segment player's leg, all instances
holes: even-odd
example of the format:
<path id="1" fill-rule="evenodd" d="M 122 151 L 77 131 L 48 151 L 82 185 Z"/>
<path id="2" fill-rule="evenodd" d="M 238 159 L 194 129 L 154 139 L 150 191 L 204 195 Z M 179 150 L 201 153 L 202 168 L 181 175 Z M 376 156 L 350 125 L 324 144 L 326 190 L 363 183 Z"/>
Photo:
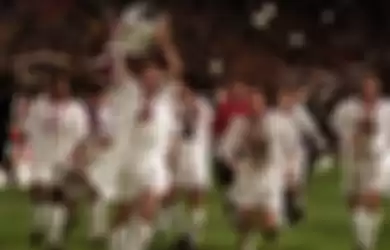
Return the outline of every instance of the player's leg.
<path id="1" fill-rule="evenodd" d="M 91 206 L 90 238 L 91 242 L 97 245 L 101 243 L 105 242 L 106 238 L 107 238 L 108 220 L 109 206 L 110 202 L 106 199 L 105 198 L 100 196 L 96 196 L 93 200 Z"/>
<path id="2" fill-rule="evenodd" d="M 174 184 L 169 190 L 167 194 L 163 199 L 162 204 L 162 209 L 159 214 L 158 219 L 158 230 L 165 232 L 174 229 L 175 232 L 181 232 L 184 226 L 180 224 L 184 217 L 184 210 L 180 203 L 179 197 L 181 192 L 179 188 Z"/>
<path id="3" fill-rule="evenodd" d="M 32 246 L 37 246 L 42 244 L 45 239 L 46 233 L 48 232 L 51 220 L 51 207 L 52 209 L 50 198 L 51 198 L 50 193 L 51 185 L 49 181 L 50 177 L 50 172 L 47 166 L 39 165 L 34 164 L 34 171 L 32 177 L 32 181 L 30 189 L 30 194 L 32 213 L 32 225 L 30 235 L 30 242 Z"/>
<path id="4" fill-rule="evenodd" d="M 138 194 L 140 189 L 138 178 L 131 178 L 136 176 L 132 176 L 129 171 L 118 171 L 118 184 L 116 187 L 116 191 L 114 205 L 114 216 L 113 216 L 110 230 L 111 234 L 110 250 L 126 250 L 129 231 L 129 227 L 128 225 L 131 217 L 134 213 L 136 206 L 135 198 Z"/>
<path id="5" fill-rule="evenodd" d="M 236 230 L 237 236 L 237 249 L 242 250 L 249 250 L 256 249 L 258 242 L 259 231 L 257 225 L 258 227 L 259 216 L 258 209 L 259 199 L 258 195 L 259 193 L 257 188 L 252 186 L 253 180 L 244 179 L 240 178 L 236 178 L 236 179 L 229 191 L 229 199 L 232 205 L 232 211 L 234 211 L 234 219 L 233 224 Z"/>
<path id="6" fill-rule="evenodd" d="M 30 188 L 30 197 L 32 212 L 32 224 L 30 234 L 30 243 L 33 248 L 42 244 L 45 238 L 45 235 L 48 230 L 50 219 L 49 215 L 51 211 L 50 208 L 50 204 L 48 195 L 48 190 L 42 185 L 38 183 L 33 183 Z"/>
<path id="7" fill-rule="evenodd" d="M 190 166 L 186 180 L 187 181 L 182 183 L 182 188 L 187 199 L 186 200 L 189 221 L 187 229 L 188 234 L 194 243 L 200 243 L 202 239 L 201 234 L 207 221 L 207 215 L 206 206 L 207 196 L 210 184 L 209 164 L 206 159 L 199 157 L 201 159 L 194 159 L 194 163 Z"/>
<path id="8" fill-rule="evenodd" d="M 303 155 L 297 162 L 297 166 L 292 174 L 286 181 L 285 185 L 282 185 L 285 187 L 284 200 L 284 210 L 286 214 L 287 219 L 290 225 L 295 225 L 303 219 L 305 215 L 305 197 L 306 179 L 305 175 L 306 163 L 306 159 Z"/>
<path id="9" fill-rule="evenodd" d="M 97 246 L 100 245 L 104 245 L 107 241 L 109 225 L 108 226 L 109 209 L 112 202 L 115 198 L 116 194 L 116 186 L 117 168 L 111 165 L 108 173 L 108 166 L 93 166 L 89 174 L 89 185 L 92 198 L 90 214 L 90 239 L 92 244 Z"/>
<path id="10" fill-rule="evenodd" d="M 277 183 L 270 182 L 271 186 L 268 193 L 266 193 L 262 202 L 262 206 L 260 208 L 260 217 L 259 225 L 264 239 L 267 245 L 272 245 L 274 246 L 278 244 L 278 240 L 280 235 L 280 229 L 283 222 L 283 190 L 282 186 Z"/>
<path id="11" fill-rule="evenodd" d="M 200 185 L 192 188 L 188 190 L 187 195 L 187 207 L 189 214 L 188 218 L 190 219 L 189 225 L 188 232 L 194 242 L 199 243 L 202 239 L 202 231 L 207 221 L 206 200 L 207 202 L 207 189 L 204 185 Z"/>
<path id="12" fill-rule="evenodd" d="M 65 238 L 67 231 L 67 227 L 69 224 L 70 215 L 74 210 L 74 203 L 67 197 L 66 192 L 63 187 L 59 185 L 56 185 L 51 188 L 50 192 L 51 212 L 51 217 L 50 226 L 48 234 L 48 245 L 49 249 L 63 249 L 64 245 Z"/>
<path id="13" fill-rule="evenodd" d="M 237 239 L 237 250 L 256 250 L 258 245 L 258 238 L 259 234 L 258 230 L 257 223 L 259 216 L 258 210 L 255 205 L 251 206 L 243 205 L 238 205 L 236 209 L 237 215 L 236 225 Z"/>
<path id="14" fill-rule="evenodd" d="M 161 203 L 162 196 L 155 191 L 151 188 L 148 188 L 144 191 L 143 191 L 137 200 L 134 215 L 131 217 L 129 225 L 129 236 L 127 244 L 132 246 L 132 249 L 137 250 L 144 250 L 148 248 L 154 234 L 154 223 L 160 207 Z"/>
<path id="15" fill-rule="evenodd" d="M 375 249 L 376 244 L 379 231 L 381 224 L 382 220 L 381 193 L 381 188 L 385 182 L 382 177 L 386 175 L 379 174 L 377 178 L 371 178 L 364 180 L 361 187 L 361 191 L 355 197 L 355 204 L 353 218 L 355 230 L 357 248 L 367 250 Z"/>

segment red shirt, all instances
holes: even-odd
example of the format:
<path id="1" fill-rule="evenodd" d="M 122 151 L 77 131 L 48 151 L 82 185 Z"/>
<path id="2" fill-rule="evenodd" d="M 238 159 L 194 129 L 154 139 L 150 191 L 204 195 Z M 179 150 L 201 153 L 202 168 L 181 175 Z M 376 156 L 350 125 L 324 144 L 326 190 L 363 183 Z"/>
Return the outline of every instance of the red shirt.
<path id="1" fill-rule="evenodd" d="M 216 112 L 216 116 L 214 126 L 214 131 L 216 138 L 217 138 L 223 134 L 229 123 L 229 121 L 238 115 L 245 115 L 243 116 L 249 115 L 250 111 L 250 107 L 248 102 L 245 100 L 239 101 L 231 100 L 227 100 L 227 101 L 220 103 L 217 108 Z"/>

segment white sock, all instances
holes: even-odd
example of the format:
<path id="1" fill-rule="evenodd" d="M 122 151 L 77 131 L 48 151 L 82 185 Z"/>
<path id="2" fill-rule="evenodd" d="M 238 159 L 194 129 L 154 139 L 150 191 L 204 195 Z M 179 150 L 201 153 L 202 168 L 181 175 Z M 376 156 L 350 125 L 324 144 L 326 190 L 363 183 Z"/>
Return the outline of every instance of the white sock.
<path id="1" fill-rule="evenodd" d="M 381 220 L 381 215 L 378 213 L 372 213 L 363 208 L 360 208 L 355 211 L 354 216 L 355 232 L 355 236 L 358 244 L 365 249 L 370 249 L 375 246 L 377 239 L 378 234 Z"/>
<path id="2" fill-rule="evenodd" d="M 68 212 L 65 206 L 61 205 L 53 205 L 51 209 L 51 217 L 50 226 L 48 234 L 48 238 L 49 242 L 50 243 L 54 245 L 62 244 L 63 239 L 64 231 L 68 217 Z"/>
<path id="3" fill-rule="evenodd" d="M 191 221 L 189 227 L 189 231 L 188 231 L 193 239 L 197 241 L 201 239 L 200 235 L 201 231 L 202 230 L 207 218 L 206 215 L 206 211 L 202 208 L 196 208 L 191 211 L 190 218 Z"/>
<path id="4" fill-rule="evenodd" d="M 361 243 L 365 250 L 366 249 L 371 249 L 375 246 L 379 229 L 380 219 L 381 219 L 379 214 L 375 213 L 367 212 L 367 211 L 362 215 L 362 219 L 364 222 L 364 226 L 362 234 Z"/>
<path id="5" fill-rule="evenodd" d="M 127 225 L 119 228 L 114 231 L 111 238 L 110 249 L 111 250 L 127 250 L 126 241 L 129 235 Z"/>
<path id="6" fill-rule="evenodd" d="M 146 250 L 149 246 L 149 245 L 154 233 L 154 229 L 151 223 L 148 221 L 140 217 L 135 217 L 130 221 L 129 228 L 129 235 L 128 240 L 126 244 L 129 248 L 127 249 L 134 250 Z"/>
<path id="7" fill-rule="evenodd" d="M 105 236 L 107 232 L 108 214 L 108 205 L 106 201 L 102 200 L 99 200 L 92 204 L 91 215 L 91 237 L 103 237 Z"/>
<path id="8" fill-rule="evenodd" d="M 257 248 L 258 239 L 257 237 L 258 235 L 254 232 L 249 232 L 245 237 L 244 241 L 243 242 L 242 249 L 239 250 L 256 250 Z"/>

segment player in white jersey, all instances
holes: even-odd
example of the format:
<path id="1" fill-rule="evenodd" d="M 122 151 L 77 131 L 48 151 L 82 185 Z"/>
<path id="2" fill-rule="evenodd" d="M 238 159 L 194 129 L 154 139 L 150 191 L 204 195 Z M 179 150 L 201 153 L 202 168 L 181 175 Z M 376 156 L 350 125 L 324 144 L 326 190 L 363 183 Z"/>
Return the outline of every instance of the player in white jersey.
<path id="1" fill-rule="evenodd" d="M 48 94 L 43 94 L 36 99 L 30 108 L 25 124 L 25 133 L 31 145 L 33 157 L 32 170 L 32 183 L 31 192 L 33 204 L 33 231 L 31 235 L 32 244 L 41 244 L 46 235 L 50 249 L 61 249 L 65 227 L 67 222 L 68 212 L 67 207 L 69 200 L 63 188 L 62 183 L 64 177 L 70 172 L 76 172 L 82 176 L 82 170 L 77 167 L 82 163 L 78 152 L 80 144 L 89 132 L 87 115 L 84 106 L 71 97 L 68 76 L 56 73 Z"/>
<path id="2" fill-rule="evenodd" d="M 287 218 L 286 218 L 291 225 L 295 224 L 300 221 L 304 214 L 302 200 L 304 196 L 305 172 L 306 151 L 303 142 L 302 126 L 299 121 L 300 116 L 297 115 L 296 98 L 296 88 L 293 86 L 282 86 L 279 91 L 277 112 L 282 120 L 286 123 L 290 130 L 291 139 L 290 143 L 292 144 L 289 159 L 289 165 L 286 173 L 285 194 L 285 211 Z"/>
<path id="3" fill-rule="evenodd" d="M 91 211 L 90 239 L 95 246 L 104 245 L 106 241 L 108 226 L 108 210 L 109 206 L 113 201 L 115 195 L 116 179 L 116 175 L 119 168 L 121 151 L 124 146 L 120 141 L 122 134 L 117 122 L 119 116 L 114 115 L 113 110 L 112 100 L 108 98 L 110 93 L 106 91 L 102 86 L 96 85 L 90 85 L 89 95 L 87 99 L 91 128 L 90 133 L 86 141 L 87 148 L 85 152 L 88 165 L 86 169 L 88 179 L 87 184 L 91 195 L 92 203 Z"/>
<path id="4" fill-rule="evenodd" d="M 338 105 L 334 113 L 332 123 L 334 128 L 337 133 L 339 142 L 339 149 L 343 171 L 343 185 L 348 201 L 354 227 L 353 229 L 356 239 L 355 245 L 356 249 L 374 249 L 380 226 L 381 218 L 381 196 L 383 189 L 390 180 L 389 177 L 390 169 L 389 160 L 390 132 L 389 128 L 390 118 L 390 109 L 389 102 L 380 97 L 380 82 L 376 75 L 369 73 L 362 80 L 361 90 L 360 95 L 345 100 Z"/>
<path id="5" fill-rule="evenodd" d="M 257 245 L 257 233 L 260 231 L 267 243 L 272 244 L 276 243 L 279 229 L 283 221 L 283 202 L 285 166 L 289 156 L 290 146 L 291 130 L 289 125 L 278 112 L 268 111 L 265 102 L 262 92 L 256 92 L 251 96 L 252 115 L 245 117 L 238 117 L 233 120 L 229 126 L 222 140 L 221 153 L 227 162 L 232 166 L 235 173 L 235 180 L 229 192 L 229 196 L 237 211 L 237 227 L 239 235 L 238 249 L 256 249 Z"/>
<path id="6" fill-rule="evenodd" d="M 211 160 L 211 147 L 212 133 L 211 128 L 213 120 L 213 112 L 211 106 L 206 100 L 199 96 L 188 86 L 184 86 L 180 100 L 178 103 L 180 110 L 178 116 L 180 127 L 178 143 L 175 152 L 176 161 L 173 167 L 172 172 L 174 176 L 174 181 L 171 195 L 166 213 L 160 214 L 166 218 L 164 219 L 176 221 L 175 219 L 182 220 L 180 227 L 177 231 L 182 234 L 176 246 L 191 244 L 195 248 L 194 244 L 198 242 L 200 233 L 206 220 L 206 212 L 204 207 L 204 203 L 210 186 L 211 178 L 210 168 Z M 178 208 L 181 197 L 185 199 L 189 214 L 184 216 Z M 172 226 L 172 221 L 168 224 Z"/>
<path id="7" fill-rule="evenodd" d="M 163 91 L 164 71 L 160 65 L 153 59 L 145 59 L 143 66 L 135 82 L 136 100 L 134 109 L 130 110 L 132 117 L 131 123 L 129 123 L 130 131 L 128 139 L 130 143 L 127 155 L 127 163 L 123 166 L 123 170 L 118 181 L 120 186 L 120 193 L 118 193 L 121 205 L 115 220 L 113 236 L 113 249 L 122 249 L 127 246 L 131 246 L 135 249 L 140 250 L 147 248 L 153 234 L 154 228 L 154 220 L 161 202 L 169 188 L 170 184 L 170 174 L 167 167 L 167 158 L 170 141 L 174 124 L 174 114 L 170 99 Z M 128 236 L 125 240 L 121 240 L 122 234 L 127 234 Z"/>

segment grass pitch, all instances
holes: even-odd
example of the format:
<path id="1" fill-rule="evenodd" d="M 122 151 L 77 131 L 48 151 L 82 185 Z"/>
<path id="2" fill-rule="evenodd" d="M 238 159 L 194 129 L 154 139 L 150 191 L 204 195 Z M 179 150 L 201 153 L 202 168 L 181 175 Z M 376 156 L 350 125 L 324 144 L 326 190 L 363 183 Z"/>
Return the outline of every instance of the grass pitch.
<path id="1" fill-rule="evenodd" d="M 282 243 L 281 250 L 347 250 L 351 249 L 351 244 L 350 221 L 345 209 L 342 197 L 340 193 L 339 179 L 336 173 L 331 173 L 327 175 L 316 177 L 312 182 L 309 193 L 308 219 L 296 228 L 283 232 Z M 27 195 L 18 191 L 1 191 L 0 196 L 0 250 L 29 250 L 27 238 L 29 227 L 29 209 Z M 233 250 L 235 237 L 232 231 L 220 210 L 220 200 L 217 195 L 211 195 L 209 204 L 209 222 L 207 227 L 205 244 L 200 248 L 206 250 Z M 86 213 L 81 213 L 80 217 L 83 223 L 81 225 L 72 236 L 72 240 L 68 249 L 73 250 L 84 250 L 89 249 L 86 240 Z M 390 248 L 390 217 L 387 216 L 384 224 L 379 243 L 378 250 L 385 250 Z M 166 246 L 161 238 L 157 237 L 153 249 L 166 249 Z M 384 211 L 389 210 L 387 204 Z"/>

